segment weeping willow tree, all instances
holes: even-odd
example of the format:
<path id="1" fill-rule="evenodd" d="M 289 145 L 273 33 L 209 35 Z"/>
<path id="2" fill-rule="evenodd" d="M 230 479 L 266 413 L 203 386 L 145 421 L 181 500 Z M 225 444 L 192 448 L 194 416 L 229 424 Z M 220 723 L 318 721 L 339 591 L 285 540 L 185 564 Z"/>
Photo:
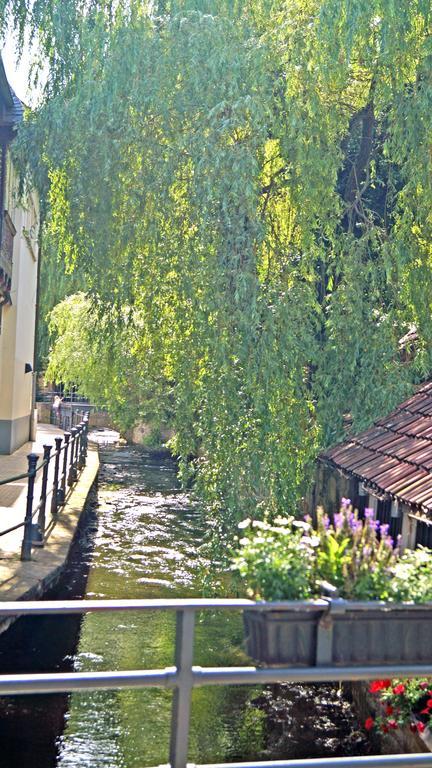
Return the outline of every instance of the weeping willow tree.
<path id="1" fill-rule="evenodd" d="M 90 0 L 11 2 L 0 2 L 4 23 L 15 22 L 23 42 L 26 29 L 37 36 L 50 68 L 42 105 L 25 123 L 18 146 L 22 164 L 30 165 L 50 207 L 50 237 L 67 265 L 81 274 L 96 312 L 95 334 L 117 340 L 120 323 L 135 340 L 124 357 L 132 354 L 141 392 L 158 396 L 172 412 L 176 433 L 174 450 L 196 474 L 198 486 L 210 506 L 215 527 L 227 527 L 242 515 L 286 510 L 303 492 L 317 448 L 342 437 L 344 416 L 350 414 L 353 430 L 363 428 L 402 398 L 415 380 L 428 375 L 431 366 L 432 88 L 432 23 L 429 0 L 360 0 L 175 0 L 157 3 Z M 418 331 L 418 353 L 411 365 L 401 362 L 397 342 L 413 323 Z M 122 396 L 113 379 L 112 400 Z M 122 369 L 121 354 L 111 364 Z"/>

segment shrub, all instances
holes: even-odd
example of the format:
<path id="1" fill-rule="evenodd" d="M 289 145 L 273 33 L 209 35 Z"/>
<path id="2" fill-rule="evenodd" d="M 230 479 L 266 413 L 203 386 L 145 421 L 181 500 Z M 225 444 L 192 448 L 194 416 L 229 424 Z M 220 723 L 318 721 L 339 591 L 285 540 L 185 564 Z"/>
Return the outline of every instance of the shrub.
<path id="1" fill-rule="evenodd" d="M 300 522 L 292 517 L 277 518 L 273 524 L 248 519 L 239 524 L 244 536 L 239 540 L 239 549 L 233 560 L 233 568 L 245 582 L 248 593 L 259 599 L 271 600 L 312 598 L 320 596 L 322 581 L 330 582 L 338 591 L 339 596 L 346 599 L 424 602 L 432 599 L 432 562 L 431 551 L 424 548 L 400 554 L 398 546 L 388 534 L 388 526 L 374 519 L 373 509 L 366 509 L 364 520 L 360 519 L 347 499 L 343 499 L 340 512 L 331 519 L 319 509 L 315 529 L 310 518 Z"/>
<path id="2" fill-rule="evenodd" d="M 245 535 L 240 541 L 240 549 L 234 561 L 234 569 L 246 580 L 248 593 L 258 599 L 305 599 L 313 596 L 312 586 L 315 561 L 315 548 L 319 542 L 318 538 L 305 535 L 310 528 L 309 524 L 294 520 L 294 518 L 276 518 L 274 525 L 259 521 L 244 520 L 239 527 L 245 530 Z"/>
<path id="3" fill-rule="evenodd" d="M 414 732 L 422 733 L 429 724 L 432 713 L 432 682 L 423 677 L 414 679 L 390 680 L 378 680 L 371 683 L 368 691 L 377 697 L 378 713 L 375 717 L 368 717 L 363 725 L 369 731 L 374 729 L 385 733 L 407 726 Z"/>

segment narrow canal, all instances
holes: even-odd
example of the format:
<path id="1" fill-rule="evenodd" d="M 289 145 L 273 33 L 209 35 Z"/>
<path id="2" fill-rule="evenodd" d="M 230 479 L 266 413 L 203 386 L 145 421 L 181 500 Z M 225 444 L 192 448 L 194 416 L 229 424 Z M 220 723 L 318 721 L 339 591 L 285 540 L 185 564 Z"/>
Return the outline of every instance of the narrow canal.
<path id="1" fill-rule="evenodd" d="M 205 531 L 199 511 L 178 487 L 175 464 L 170 458 L 153 456 L 139 448 L 117 448 L 113 446 L 101 450 L 102 464 L 98 497 L 80 532 L 69 568 L 54 596 L 58 598 L 139 598 L 200 596 L 203 578 L 218 578 L 200 550 Z M 140 768 L 168 763 L 171 692 L 150 689 L 24 697 L 0 698 L 1 768 Z M 199 689 L 194 692 L 189 760 L 198 763 L 271 758 L 365 754 L 367 746 L 348 703 L 332 688 L 275 686 L 266 688 L 222 687 Z M 173 664 L 174 615 L 167 612 L 141 613 L 88 614 L 82 619 L 75 617 L 32 618 L 20 620 L 0 640 L 0 672 L 158 668 Z M 207 666 L 243 664 L 241 616 L 207 611 L 199 617 L 196 635 L 195 663 Z"/>

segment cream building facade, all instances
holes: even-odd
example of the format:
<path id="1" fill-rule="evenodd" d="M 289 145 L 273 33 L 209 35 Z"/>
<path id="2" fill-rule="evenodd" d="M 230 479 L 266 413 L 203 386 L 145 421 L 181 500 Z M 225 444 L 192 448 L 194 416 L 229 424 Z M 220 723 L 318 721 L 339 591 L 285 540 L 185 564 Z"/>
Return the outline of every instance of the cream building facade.
<path id="1" fill-rule="evenodd" d="M 33 418 L 33 379 L 38 276 L 39 205 L 36 193 L 26 192 L 22 198 L 19 194 L 19 180 L 11 159 L 10 147 L 23 116 L 23 106 L 10 87 L 0 57 L 0 454 L 12 453 L 31 438 L 34 429 Z"/>

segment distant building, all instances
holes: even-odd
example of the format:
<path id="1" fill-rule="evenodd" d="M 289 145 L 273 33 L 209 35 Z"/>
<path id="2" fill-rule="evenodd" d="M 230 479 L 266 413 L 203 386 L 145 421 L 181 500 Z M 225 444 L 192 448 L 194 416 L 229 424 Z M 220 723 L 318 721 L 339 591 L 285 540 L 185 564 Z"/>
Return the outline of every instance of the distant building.
<path id="1" fill-rule="evenodd" d="M 18 178 L 10 156 L 10 145 L 14 138 L 17 127 L 23 118 L 23 106 L 12 90 L 7 80 L 3 64 L 0 56 L 0 453 L 5 454 L 13 452 L 30 438 L 32 430 L 34 346 L 38 272 L 38 244 L 39 208 L 36 193 L 26 193 L 23 201 L 18 194 Z"/>
<path id="2" fill-rule="evenodd" d="M 388 416 L 376 422 L 374 426 L 321 454 L 318 461 L 317 479 L 311 504 L 315 506 L 321 505 L 331 513 L 337 509 L 342 497 L 350 498 L 361 513 L 367 507 L 374 508 L 377 519 L 390 525 L 390 535 L 396 538 L 400 533 L 403 546 L 413 548 L 420 544 L 432 548 L 432 382 L 425 384 L 410 398 L 401 404 Z"/>

